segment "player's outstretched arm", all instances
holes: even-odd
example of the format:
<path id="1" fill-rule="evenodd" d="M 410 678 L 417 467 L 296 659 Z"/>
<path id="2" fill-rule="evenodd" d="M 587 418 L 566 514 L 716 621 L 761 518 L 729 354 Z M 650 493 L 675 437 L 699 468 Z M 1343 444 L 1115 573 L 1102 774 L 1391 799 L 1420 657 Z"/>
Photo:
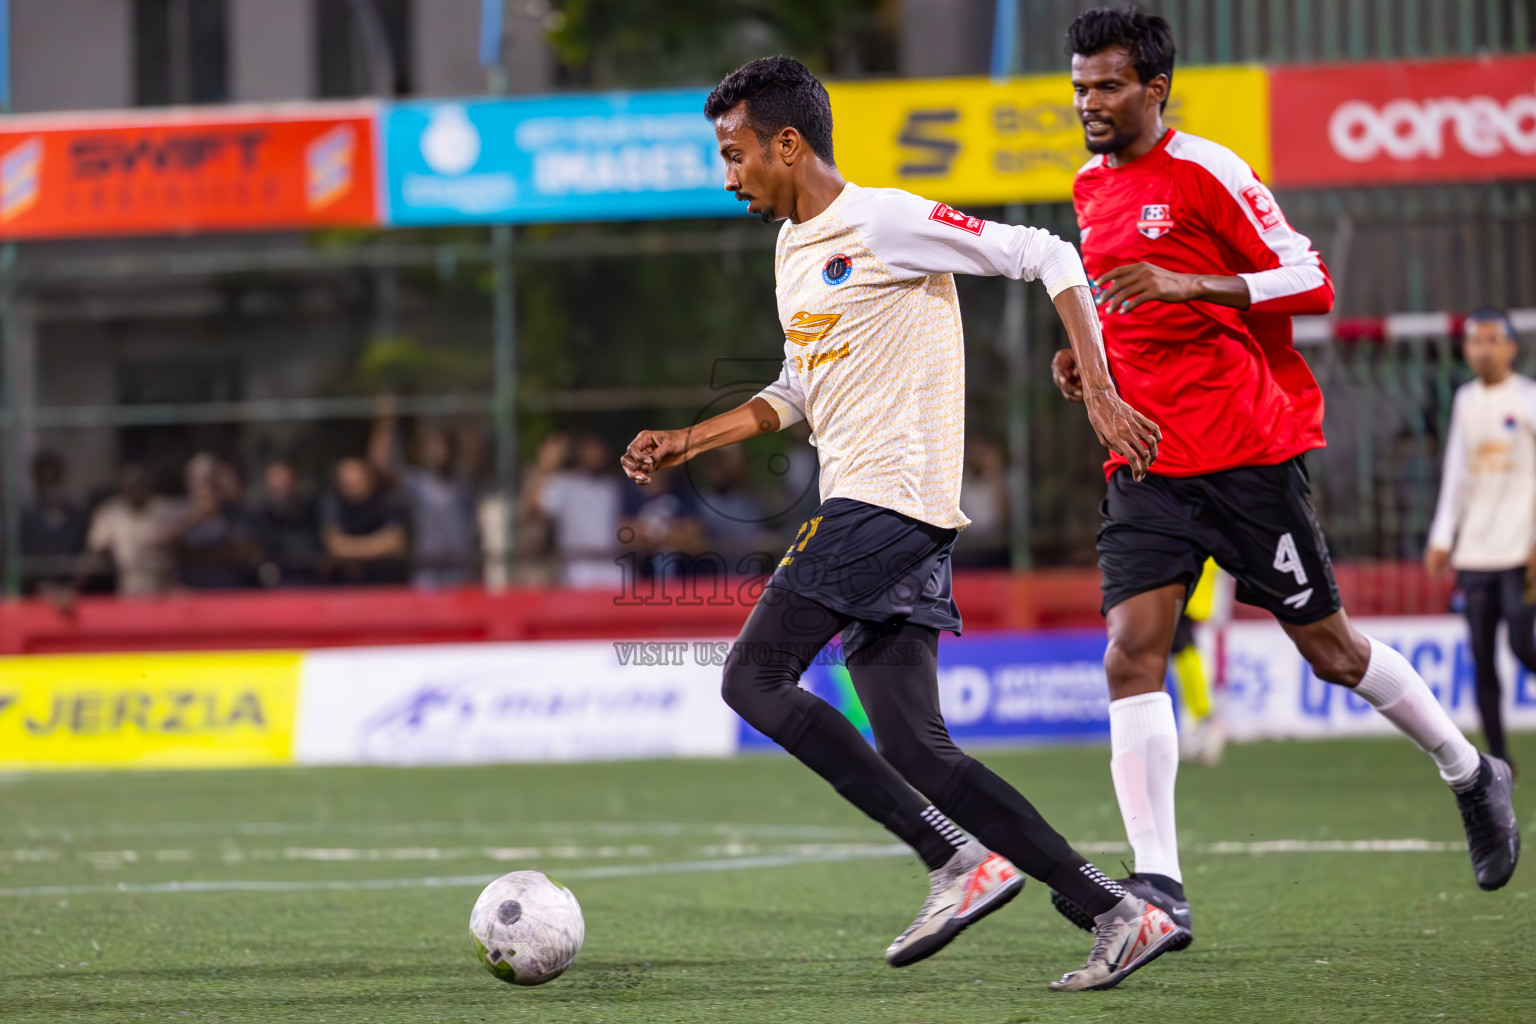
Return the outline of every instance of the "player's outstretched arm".
<path id="1" fill-rule="evenodd" d="M 780 418 L 774 407 L 762 398 L 754 397 L 744 404 L 688 428 L 672 430 L 642 430 L 630 443 L 620 460 L 626 475 L 640 485 L 652 483 L 650 473 L 688 460 L 707 450 L 735 443 L 780 429 Z"/>
<path id="2" fill-rule="evenodd" d="M 1110 375 L 1091 294 L 1085 286 L 1074 286 L 1057 293 L 1054 302 L 1069 337 L 1072 349 L 1059 351 L 1052 363 L 1053 380 L 1069 400 L 1084 403 L 1100 443 L 1128 460 L 1135 480 L 1143 479 L 1155 460 L 1161 436 L 1160 428 L 1121 399 Z"/>
<path id="3" fill-rule="evenodd" d="M 1095 280 L 1096 298 L 1107 314 L 1130 312 L 1145 302 L 1152 301 L 1175 303 L 1202 301 L 1243 310 L 1250 308 L 1251 298 L 1248 282 L 1243 278 L 1235 275 L 1185 274 L 1174 272 L 1150 263 L 1140 262 L 1115 268 Z"/>

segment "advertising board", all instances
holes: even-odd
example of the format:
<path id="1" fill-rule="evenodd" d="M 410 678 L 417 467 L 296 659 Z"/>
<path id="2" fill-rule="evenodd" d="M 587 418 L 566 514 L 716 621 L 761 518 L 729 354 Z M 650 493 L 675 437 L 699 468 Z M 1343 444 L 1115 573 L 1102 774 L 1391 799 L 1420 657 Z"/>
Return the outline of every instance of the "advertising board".
<path id="1" fill-rule="evenodd" d="M 364 106 L 307 105 L 292 107 L 215 108 L 211 111 L 0 118 L 0 238 L 12 239 L 290 229 L 376 225 L 374 109 Z"/>
<path id="2" fill-rule="evenodd" d="M 1285 187 L 1479 180 L 1536 177 L 1536 56 L 1489 57 L 1476 59 L 1273 68 L 1270 73 L 1274 101 L 1272 119 L 1275 184 Z"/>
<path id="3" fill-rule="evenodd" d="M 244 767 L 290 762 L 302 652 L 241 652 L 7 657 L 0 660 L 0 770 L 73 767 Z"/>
<path id="4" fill-rule="evenodd" d="M 519 99 L 404 103 L 390 106 L 382 117 L 388 223 L 395 225 L 645 219 L 667 217 L 721 217 L 740 214 L 746 208 L 723 190 L 724 170 L 712 126 L 702 115 L 707 89 L 637 93 L 577 95 Z"/>

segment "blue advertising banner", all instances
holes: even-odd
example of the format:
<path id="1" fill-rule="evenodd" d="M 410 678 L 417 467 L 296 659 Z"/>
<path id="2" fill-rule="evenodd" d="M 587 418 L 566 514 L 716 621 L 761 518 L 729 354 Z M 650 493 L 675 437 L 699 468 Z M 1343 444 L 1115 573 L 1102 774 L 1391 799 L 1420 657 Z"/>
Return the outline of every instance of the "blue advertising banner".
<path id="1" fill-rule="evenodd" d="M 385 223 L 394 226 L 727 216 L 739 215 L 746 208 L 723 189 L 724 170 L 711 124 L 702 114 L 705 90 L 394 104 L 381 113 L 384 165 Z"/>
<path id="2" fill-rule="evenodd" d="M 1100 630 L 995 633 L 965 637 L 944 637 L 939 643 L 939 682 L 941 706 L 951 735 L 962 744 L 1031 743 L 1067 740 L 1107 740 L 1109 734 L 1108 697 L 1103 661 L 1107 636 Z M 800 683 L 838 708 L 869 736 L 869 724 L 835 643 L 810 668 Z M 765 736 L 742 721 L 740 743 L 744 751 L 778 748 Z"/>

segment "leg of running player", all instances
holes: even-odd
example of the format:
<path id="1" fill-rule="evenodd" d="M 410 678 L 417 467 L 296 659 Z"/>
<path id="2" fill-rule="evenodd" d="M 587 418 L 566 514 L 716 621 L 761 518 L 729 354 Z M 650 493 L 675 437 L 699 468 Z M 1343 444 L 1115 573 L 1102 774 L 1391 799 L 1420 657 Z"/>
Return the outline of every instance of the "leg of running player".
<path id="1" fill-rule="evenodd" d="M 1111 965 L 1093 962 L 1058 985 L 1066 988 L 1105 987 L 1185 940 L 1182 932 L 1161 909 L 1141 903 L 1076 852 L 1020 792 L 958 747 L 949 734 L 940 709 L 937 674 L 938 629 L 906 623 L 862 624 L 843 633 L 848 670 L 870 721 L 881 755 L 948 817 L 972 833 L 997 855 L 957 895 L 961 911 L 942 927 L 955 934 L 1013 897 L 1023 885 L 1012 864 L 1067 896 L 1090 915 L 1095 930 L 1108 935 L 1111 949 L 1147 935 L 1140 949 L 1130 948 Z M 892 953 L 909 963 L 939 929 L 920 921 L 892 945 Z"/>
<path id="2" fill-rule="evenodd" d="M 904 966 L 937 952 L 962 930 L 952 926 L 962 901 L 954 896 L 986 882 L 978 876 L 992 872 L 988 852 L 969 840 L 895 771 L 838 710 L 797 684 L 814 657 L 851 619 L 791 590 L 769 586 L 753 610 L 729 656 L 724 670 L 723 697 L 731 708 L 831 784 L 846 799 L 912 847 L 930 871 L 931 890 L 911 930 L 923 928 L 922 941 L 901 954 L 886 953 L 893 966 Z"/>
<path id="3" fill-rule="evenodd" d="M 836 709 L 797 683 L 822 647 L 852 620 L 790 590 L 770 586 L 750 614 L 724 666 L 722 692 L 725 702 L 748 722 L 830 783 L 840 794 L 913 848 L 931 871 L 945 866 L 963 842 L 936 813 L 866 741 L 854 726 Z"/>
<path id="4" fill-rule="evenodd" d="M 1307 625 L 1281 624 L 1320 679 L 1353 689 L 1433 759 L 1441 776 L 1455 792 L 1465 827 L 1477 882 L 1484 889 L 1496 889 L 1508 882 L 1518 859 L 1520 838 L 1510 797 L 1512 782 L 1507 763 L 1481 755 L 1456 727 L 1412 665 L 1398 651 L 1357 631 L 1342 610 Z"/>
<path id="5" fill-rule="evenodd" d="M 1527 670 L 1536 672 L 1536 635 L 1532 635 L 1536 622 L 1536 606 L 1526 603 L 1526 571 L 1522 568 L 1500 574 L 1500 614 L 1507 627 L 1509 644 L 1517 659 Z M 1491 754 L 1509 762 L 1502 716 L 1502 687 L 1496 685 L 1492 692 L 1486 695 L 1479 689 L 1479 706 Z M 1492 679 L 1497 685 L 1499 680 L 1496 674 Z"/>
<path id="6" fill-rule="evenodd" d="M 1177 729 L 1171 699 L 1165 689 L 1168 655 L 1188 588 L 1181 581 L 1133 596 L 1107 610 L 1108 645 L 1104 659 L 1110 699 L 1111 776 L 1127 834 L 1135 858 L 1129 889 L 1143 898 L 1153 898 L 1185 929 L 1192 923 L 1182 884 L 1175 819 L 1175 790 L 1179 761 Z"/>
<path id="7" fill-rule="evenodd" d="M 1507 759 L 1503 747 L 1504 740 L 1500 711 L 1500 684 L 1497 672 L 1497 629 L 1502 610 L 1499 574 L 1492 572 L 1464 572 L 1457 575 L 1464 597 L 1478 706 L 1489 751 L 1494 756 Z M 1511 622 L 1511 640 L 1514 635 L 1514 626 Z"/>

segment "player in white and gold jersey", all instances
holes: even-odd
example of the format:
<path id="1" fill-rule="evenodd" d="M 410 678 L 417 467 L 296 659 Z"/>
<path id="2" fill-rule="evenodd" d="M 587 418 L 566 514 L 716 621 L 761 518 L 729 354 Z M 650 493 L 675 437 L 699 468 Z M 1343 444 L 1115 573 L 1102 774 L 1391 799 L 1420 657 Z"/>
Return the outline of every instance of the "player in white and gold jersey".
<path id="1" fill-rule="evenodd" d="M 900 190 L 863 188 L 843 180 L 833 160 L 831 110 L 826 90 L 800 62 L 777 56 L 751 62 L 725 78 L 706 102 L 727 168 L 725 186 L 766 222 L 783 221 L 774 261 L 786 359 L 779 379 L 742 406 L 686 430 L 642 431 L 621 459 L 628 476 L 645 485 L 653 472 L 702 452 L 806 420 L 820 458 L 822 504 L 797 534 L 745 624 L 724 669 L 724 698 L 741 716 L 831 783 L 842 795 L 914 848 L 930 869 L 931 893 L 915 921 L 886 951 L 889 963 L 900 967 L 936 953 L 969 925 L 1014 897 L 1024 883 L 1016 868 L 1071 896 L 1095 916 L 1097 937 L 1086 966 L 1052 985 L 1064 989 L 1107 988 L 1189 937 L 1167 915 L 1126 892 L 1073 850 L 1018 791 L 952 743 L 937 698 L 936 650 L 940 630 L 959 632 L 961 621 L 950 591 L 950 549 L 967 520 L 959 507 L 964 428 L 964 348 L 955 272 L 1043 281 L 1062 318 L 1083 371 L 1085 401 L 1098 437 L 1143 476 L 1157 454 L 1158 428 L 1121 401 L 1108 375 L 1094 307 L 1080 260 L 1072 246 L 1042 230 L 987 222 Z M 847 667 L 875 732 L 878 753 L 839 712 L 796 684 L 820 649 L 841 632 Z"/>
<path id="2" fill-rule="evenodd" d="M 1506 623 L 1509 647 L 1528 671 L 1536 672 L 1536 515 L 1536 381 L 1514 370 L 1519 341 L 1509 317 L 1495 309 L 1480 309 L 1466 317 L 1462 352 L 1477 376 L 1458 389 L 1452 407 L 1440 494 L 1425 554 L 1426 570 L 1437 577 L 1448 563 L 1456 569 L 1469 628 L 1479 712 L 1490 755 L 1514 766 L 1509 754 L 1502 717 L 1502 687 L 1498 676 L 1496 639 L 1500 621 Z"/>

